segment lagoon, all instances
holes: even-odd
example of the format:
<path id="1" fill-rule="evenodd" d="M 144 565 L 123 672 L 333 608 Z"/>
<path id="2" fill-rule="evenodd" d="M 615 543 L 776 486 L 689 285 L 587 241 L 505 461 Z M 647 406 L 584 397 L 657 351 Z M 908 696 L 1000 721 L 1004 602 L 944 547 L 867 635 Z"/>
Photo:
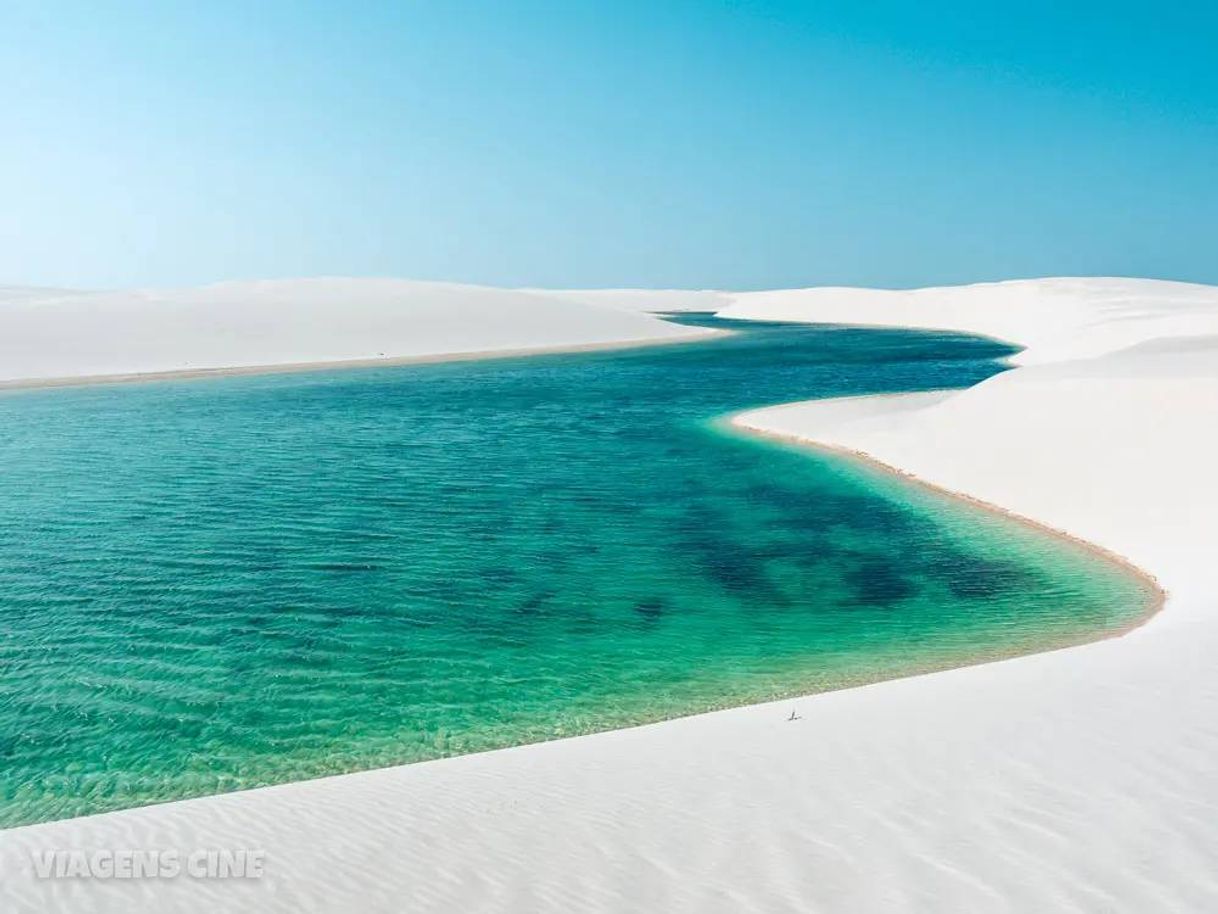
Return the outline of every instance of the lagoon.
<path id="1" fill-rule="evenodd" d="M 633 350 L 6 393 L 0 407 L 0 824 L 13 825 L 568 736 L 1051 648 L 1122 630 L 1146 612 L 1147 590 L 1130 572 L 1072 543 L 840 458 L 731 433 L 720 420 L 729 412 L 797 399 L 968 386 L 1004 369 L 1005 344 L 953 334 L 727 321 L 695 315 L 673 318 L 735 331 L 707 340 Z"/>

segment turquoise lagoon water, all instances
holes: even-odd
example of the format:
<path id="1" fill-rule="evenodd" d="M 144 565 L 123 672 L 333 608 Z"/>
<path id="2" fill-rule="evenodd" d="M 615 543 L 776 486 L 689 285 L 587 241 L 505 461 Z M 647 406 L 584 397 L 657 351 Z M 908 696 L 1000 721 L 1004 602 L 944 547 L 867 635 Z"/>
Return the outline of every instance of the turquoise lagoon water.
<path id="1" fill-rule="evenodd" d="M 842 686 L 1070 643 L 1125 626 L 1148 606 L 1140 581 L 1080 548 L 841 459 L 731 434 L 716 420 L 729 411 L 794 399 L 969 385 L 997 372 L 1009 350 L 993 342 L 953 335 L 744 323 L 737 334 L 701 342 L 615 352 L 9 393 L 0 399 L 0 824 L 12 825 L 542 740 Z"/>

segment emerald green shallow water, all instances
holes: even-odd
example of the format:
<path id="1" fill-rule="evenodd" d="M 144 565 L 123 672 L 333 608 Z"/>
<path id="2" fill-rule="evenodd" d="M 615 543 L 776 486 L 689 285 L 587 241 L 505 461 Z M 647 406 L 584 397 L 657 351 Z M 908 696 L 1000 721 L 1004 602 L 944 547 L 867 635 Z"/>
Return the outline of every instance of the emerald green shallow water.
<path id="1" fill-rule="evenodd" d="M 1147 594 L 1127 572 L 1072 545 L 846 461 L 726 433 L 716 418 L 752 406 L 813 397 L 968 385 L 997 372 L 1007 349 L 991 341 L 925 333 L 743 324 L 737 334 L 703 342 L 619 352 L 13 393 L 0 399 L 0 824 L 12 825 L 541 740 L 879 679 L 1070 643 L 1123 627 L 1146 610 Z"/>

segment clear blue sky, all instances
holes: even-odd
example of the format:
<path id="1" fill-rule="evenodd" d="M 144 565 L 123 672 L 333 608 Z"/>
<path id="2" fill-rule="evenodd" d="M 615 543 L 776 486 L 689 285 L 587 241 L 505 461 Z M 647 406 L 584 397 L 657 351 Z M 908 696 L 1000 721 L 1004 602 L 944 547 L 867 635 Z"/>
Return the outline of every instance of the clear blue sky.
<path id="1" fill-rule="evenodd" d="M 1218 282 L 1218 5 L 1211 2 L 803 2 L 332 2 L 76 2 L 1 0 L 0 22 L 0 284 L 131 285 L 310 275 L 391 275 L 517 285 L 614 285 L 750 288 L 833 283 L 901 286 L 1051 274 L 1124 274 Z"/>

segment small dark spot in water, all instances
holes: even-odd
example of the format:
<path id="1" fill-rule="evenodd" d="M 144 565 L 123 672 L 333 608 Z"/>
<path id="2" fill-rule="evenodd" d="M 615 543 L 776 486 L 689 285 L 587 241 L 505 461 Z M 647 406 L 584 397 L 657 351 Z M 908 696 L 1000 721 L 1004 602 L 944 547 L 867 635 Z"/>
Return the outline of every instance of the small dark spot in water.
<path id="1" fill-rule="evenodd" d="M 730 546 L 724 544 L 725 548 L 721 549 L 710 548 L 702 550 L 699 563 L 703 571 L 719 584 L 728 588 L 746 593 L 752 592 L 764 585 L 765 576 L 761 568 L 761 563 L 739 552 L 733 552 Z"/>
<path id="2" fill-rule="evenodd" d="M 313 563 L 306 566 L 311 570 L 342 573 L 350 573 L 374 571 L 380 570 L 380 566 L 374 563 L 344 562 L 327 562 L 325 563 Z"/>
<path id="3" fill-rule="evenodd" d="M 536 615 L 542 612 L 550 601 L 556 596 L 556 592 L 552 590 L 545 590 L 531 594 L 514 609 L 516 614 L 529 616 Z"/>
<path id="4" fill-rule="evenodd" d="M 908 575 L 903 574 L 891 563 L 881 560 L 869 560 L 846 575 L 847 582 L 853 588 L 855 602 L 868 606 L 888 606 L 910 597 L 918 590 Z"/>
<path id="5" fill-rule="evenodd" d="M 802 568 L 812 568 L 831 560 L 839 550 L 829 537 L 823 535 L 823 530 L 811 534 L 765 543 L 754 548 L 753 554 L 760 559 L 772 561 L 788 562 Z"/>
<path id="6" fill-rule="evenodd" d="M 644 620 L 649 623 L 653 623 L 659 620 L 664 613 L 666 604 L 663 599 L 655 597 L 650 597 L 636 602 L 633 607 L 634 612 Z"/>
<path id="7" fill-rule="evenodd" d="M 936 569 L 943 577 L 948 588 L 953 595 L 962 599 L 983 599 L 1011 593 L 1031 587 L 1035 582 L 1034 575 L 1014 563 L 958 554 L 946 556 L 936 563 Z"/>

